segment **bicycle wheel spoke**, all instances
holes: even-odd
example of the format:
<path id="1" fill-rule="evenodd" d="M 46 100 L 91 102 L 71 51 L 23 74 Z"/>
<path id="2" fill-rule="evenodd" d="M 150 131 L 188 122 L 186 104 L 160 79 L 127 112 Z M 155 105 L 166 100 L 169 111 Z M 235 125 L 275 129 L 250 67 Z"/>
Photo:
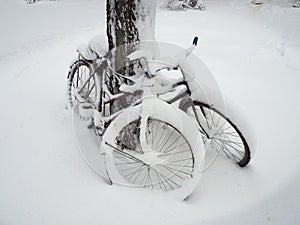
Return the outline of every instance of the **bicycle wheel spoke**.
<path id="1" fill-rule="evenodd" d="M 160 152 L 162 152 L 163 149 L 169 140 L 173 135 L 175 131 L 176 130 L 173 130 L 163 145 L 159 151 Z"/>
<path id="2" fill-rule="evenodd" d="M 157 177 L 158 183 L 160 188 L 158 189 L 162 189 L 161 179 L 160 178 L 157 171 L 155 169 L 154 171 Z M 164 187 L 165 189 L 166 191 L 166 187 Z"/>
<path id="3" fill-rule="evenodd" d="M 147 180 L 146 182 L 147 177 L 146 174 L 140 184 L 144 186 L 145 186 L 144 182 L 144 180 L 146 184 Z"/>
<path id="4" fill-rule="evenodd" d="M 129 167 L 124 169 L 119 169 L 120 172 L 122 172 L 134 169 L 140 168 L 141 166 L 140 165 L 138 166 Z M 130 165 L 130 164 L 129 163 L 129 165 Z"/>
<path id="5" fill-rule="evenodd" d="M 246 166 L 250 160 L 250 154 L 249 147 L 245 139 L 240 131 L 232 122 L 232 121 L 225 116 L 219 111 L 208 105 L 207 104 L 195 101 L 194 103 L 197 108 L 203 109 L 201 113 L 198 109 L 197 113 L 205 116 L 205 121 L 200 121 L 206 123 L 208 128 L 207 134 L 209 134 L 210 138 L 203 137 L 203 141 L 206 143 L 209 141 L 217 148 L 223 151 L 227 157 L 233 159 L 242 167 Z M 188 115 L 190 114 L 191 107 L 187 104 L 185 109 Z M 194 118 L 193 116 L 190 117 Z"/>
<path id="6" fill-rule="evenodd" d="M 223 132 L 229 129 L 232 129 L 232 126 L 230 125 L 227 126 L 229 127 L 223 128 L 224 129 L 220 130 L 220 133 L 222 131 Z"/>
<path id="7" fill-rule="evenodd" d="M 155 135 L 153 140 L 155 140 L 156 140 L 156 137 L 158 133 L 159 123 L 158 123 L 156 127 Z M 153 145 L 154 145 L 154 141 L 153 141 Z"/>
<path id="8" fill-rule="evenodd" d="M 90 96 L 91 92 L 93 91 L 95 87 L 95 83 L 94 82 L 91 88 L 89 87 L 88 86 L 88 90 L 85 96 L 85 98 L 89 98 L 87 97 Z"/>
<path id="9" fill-rule="evenodd" d="M 213 138 L 216 140 L 220 140 L 218 141 L 229 143 L 233 145 L 236 145 L 238 147 L 243 147 L 243 143 L 230 140 L 227 140 L 219 138 Z"/>
<path id="10" fill-rule="evenodd" d="M 123 153 L 125 154 L 123 154 L 119 152 L 118 153 L 122 155 L 128 159 L 132 160 L 133 161 L 144 165 L 144 162 L 143 162 L 136 158 L 128 154 Z"/>
<path id="11" fill-rule="evenodd" d="M 167 164 L 169 163 L 165 164 L 166 165 L 173 166 L 176 167 L 174 166 L 182 167 L 193 168 L 193 166 L 187 165 L 171 164 Z"/>
<path id="12" fill-rule="evenodd" d="M 183 159 L 171 161 L 168 162 L 179 162 L 189 160 L 194 158 L 188 158 L 187 159 Z"/>
<path id="13" fill-rule="evenodd" d="M 93 104 L 95 103 L 96 95 L 96 91 L 94 91 L 95 87 L 95 82 L 94 78 L 91 73 L 91 70 L 88 63 L 82 60 L 77 60 L 71 67 L 68 76 L 68 89 L 69 101 L 71 106 L 74 110 L 75 113 L 78 114 L 81 119 L 87 119 L 86 116 L 80 114 L 86 110 L 81 110 L 80 105 L 81 103 L 85 103 L 85 102 Z"/>
<path id="14" fill-rule="evenodd" d="M 132 155 L 129 151 L 134 151 L 126 147 L 126 140 L 133 139 L 135 140 L 135 134 L 129 131 L 134 126 L 139 126 L 139 120 L 131 122 L 122 129 L 118 134 L 118 145 L 126 148 L 121 150 L 113 146 L 110 146 L 114 149 L 113 153 L 115 165 L 121 176 L 130 183 L 136 185 L 146 188 L 159 189 L 164 191 L 168 191 L 180 188 L 184 180 L 192 178 L 193 166 L 193 154 L 191 148 L 181 133 L 171 125 L 162 121 L 156 120 L 150 118 L 147 125 L 146 134 L 146 139 L 148 143 L 151 143 L 152 151 L 147 151 L 140 155 L 137 152 L 136 155 Z M 139 137 L 135 145 L 140 146 Z M 150 153 L 154 150 L 158 155 Z M 162 159 L 162 157 L 169 157 L 166 159 Z"/>
<path id="15" fill-rule="evenodd" d="M 133 183 L 136 183 L 136 181 L 143 170 L 144 168 L 140 170 L 136 177 L 133 181 Z"/>
<path id="16" fill-rule="evenodd" d="M 220 122 L 222 117 L 220 115 L 218 118 L 218 123 L 217 121 L 216 126 L 217 128 Z"/>
<path id="17" fill-rule="evenodd" d="M 129 154 L 125 152 L 120 150 L 112 145 L 106 142 L 105 143 L 105 144 L 112 148 L 114 151 L 115 152 L 120 154 L 126 157 L 142 164 L 147 165 L 147 164 L 142 161 L 141 160 L 137 158 L 132 155 Z"/>
<path id="18" fill-rule="evenodd" d="M 185 149 L 187 150 L 178 151 L 178 152 L 163 154 L 161 154 L 157 157 L 161 157 L 173 155 L 184 153 L 189 151 L 189 149 Z"/>
<path id="19" fill-rule="evenodd" d="M 224 152 L 228 159 L 229 158 L 230 160 L 230 156 L 229 156 L 227 151 L 224 151 L 224 149 L 222 145 L 222 144 L 219 143 L 215 140 L 212 141 L 215 142 L 218 146 L 219 144 L 220 150 L 222 150 Z"/>
<path id="20" fill-rule="evenodd" d="M 151 133 L 152 141 L 151 143 L 153 146 L 154 142 L 154 137 L 153 133 L 155 132 L 153 132 L 154 128 L 153 130 L 154 124 L 154 123 L 152 120 L 151 127 L 152 127 L 151 129 Z"/>
<path id="21" fill-rule="evenodd" d="M 149 170 L 147 170 L 146 174 L 145 178 L 146 176 L 144 187 L 146 188 L 148 186 L 149 180 Z"/>
<path id="22" fill-rule="evenodd" d="M 233 138 L 240 138 L 240 136 L 234 131 L 232 132 L 219 132 L 219 136 L 231 136 Z"/>
<path id="23" fill-rule="evenodd" d="M 237 149 L 231 145 L 225 142 L 223 142 L 223 143 L 227 150 L 231 152 L 232 154 L 234 153 L 227 148 L 229 147 L 235 150 L 235 152 L 241 156 L 242 158 L 244 154 L 244 152 L 242 151 Z"/>
<path id="24" fill-rule="evenodd" d="M 216 130 L 212 136 L 214 136 L 226 125 L 226 121 L 224 121 L 224 123 L 219 127 L 217 131 Z"/>
<path id="25" fill-rule="evenodd" d="M 137 161 L 133 161 L 135 162 L 131 162 L 119 163 L 115 163 L 115 165 L 120 165 L 133 164 L 143 164 Z"/>
<path id="26" fill-rule="evenodd" d="M 232 156 L 231 158 L 236 159 L 234 160 L 238 161 L 242 159 L 237 156 L 238 155 L 233 154 L 233 152 L 229 150 L 225 143 L 223 143 L 223 148 L 224 146 L 223 150 L 223 152 L 225 148 L 225 151 L 228 151 L 226 152 Z M 243 157 L 242 154 L 241 157 Z"/>
<path id="27" fill-rule="evenodd" d="M 235 158 L 235 156 L 228 148 L 223 141 L 222 144 L 215 140 L 215 143 L 219 145 L 221 149 L 226 155 L 229 159 L 230 158 L 234 157 L 232 158 Z M 229 155 L 233 156 L 231 157 L 229 157 L 231 156 Z"/>
<path id="28" fill-rule="evenodd" d="M 203 108 L 203 111 L 207 113 L 205 113 L 205 118 L 207 122 L 208 124 L 208 129 L 211 130 L 213 126 L 213 119 L 214 117 L 212 111 L 208 109 L 204 110 Z M 208 121 L 210 121 L 210 125 L 208 122 Z"/>
<path id="29" fill-rule="evenodd" d="M 180 144 L 173 148 L 169 149 L 169 150 L 164 152 L 164 153 L 168 153 L 174 150 L 175 150 L 180 147 L 188 143 L 184 142 Z"/>
<path id="30" fill-rule="evenodd" d="M 180 185 L 170 179 L 161 173 L 159 171 L 158 173 L 160 173 L 160 174 L 164 179 L 165 177 L 164 181 L 170 186 L 172 190 L 174 190 L 173 186 L 167 181 L 169 181 L 174 184 L 178 187 L 180 187 Z"/>
<path id="31" fill-rule="evenodd" d="M 163 131 L 163 134 L 161 134 L 159 140 L 157 141 L 156 145 L 159 146 L 160 144 L 159 143 L 160 143 L 161 139 L 164 137 L 167 129 L 167 127 L 165 127 L 165 128 L 161 127 L 164 131 Z M 157 135 L 159 132 L 157 132 Z M 157 131 L 159 131 L 157 130 Z"/>
<path id="32" fill-rule="evenodd" d="M 164 165 L 160 165 L 162 166 L 168 170 L 173 173 L 174 171 L 177 172 L 173 174 L 179 177 L 184 180 L 184 178 L 183 177 L 178 175 L 177 173 L 181 173 L 187 175 L 187 176 L 191 176 L 192 175 L 188 173 L 180 170 L 178 170 L 169 166 Z"/>
<path id="33" fill-rule="evenodd" d="M 153 183 L 151 177 L 151 172 L 149 168 L 148 169 L 149 180 L 152 188 L 153 190 Z"/>
<path id="34" fill-rule="evenodd" d="M 168 147 L 167 146 L 163 152 L 165 152 L 175 144 L 181 137 L 179 134 L 178 136 Z M 176 148 L 176 147 L 175 146 L 175 148 Z"/>
<path id="35" fill-rule="evenodd" d="M 145 166 L 140 167 L 138 170 L 137 170 L 129 174 L 125 175 L 125 178 L 126 176 L 129 181 L 133 176 L 134 178 L 134 175 L 138 174 L 143 170 Z"/>

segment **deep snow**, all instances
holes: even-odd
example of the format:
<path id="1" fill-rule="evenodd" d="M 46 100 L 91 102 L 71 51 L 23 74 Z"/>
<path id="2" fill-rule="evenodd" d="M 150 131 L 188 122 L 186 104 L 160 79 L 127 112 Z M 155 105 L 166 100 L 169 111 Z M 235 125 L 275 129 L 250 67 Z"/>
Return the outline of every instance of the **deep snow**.
<path id="1" fill-rule="evenodd" d="M 0 98 L 1 102 L 0 133 L 0 224 L 79 224 L 259 224 L 298 224 L 300 220 L 299 212 L 300 158 L 297 136 L 300 132 L 300 123 L 298 117 L 300 113 L 300 63 L 300 29 L 299 25 L 300 13 L 299 9 L 289 8 L 283 3 L 278 6 L 271 0 L 261 7 L 248 6 L 249 1 L 221 1 L 211 0 L 207 2 L 207 10 L 203 12 L 196 11 L 172 12 L 162 9 L 157 9 L 156 30 L 156 39 L 188 47 L 194 35 L 200 36 L 200 43 L 195 52 L 208 66 L 218 82 L 224 95 L 228 96 L 238 108 L 237 114 L 242 111 L 257 138 L 254 157 L 250 165 L 244 169 L 239 168 L 223 157 L 219 157 L 209 170 L 204 174 L 193 196 L 187 202 L 182 202 L 144 190 L 108 185 L 86 165 L 78 150 L 74 139 L 71 112 L 66 109 L 66 77 L 69 63 L 74 56 L 77 45 L 88 42 L 89 38 L 105 32 L 105 16 L 104 1 L 63 0 L 54 2 L 45 0 L 35 5 L 26 5 L 23 0 L 0 1 L 1 11 L 0 19 L 1 35 L 0 58 L 1 81 Z M 86 135 L 85 142 L 93 148 L 97 147 L 97 143 L 83 127 L 82 135 Z"/>

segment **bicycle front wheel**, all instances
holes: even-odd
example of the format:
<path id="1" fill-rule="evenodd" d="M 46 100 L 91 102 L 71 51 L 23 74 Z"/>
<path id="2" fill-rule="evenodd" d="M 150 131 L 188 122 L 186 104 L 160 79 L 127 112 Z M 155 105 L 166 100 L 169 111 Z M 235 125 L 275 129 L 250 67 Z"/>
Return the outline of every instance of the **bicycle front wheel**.
<path id="1" fill-rule="evenodd" d="M 138 111 L 138 106 L 121 115 L 110 125 L 103 138 L 106 155 L 107 171 L 113 183 L 117 183 L 130 186 L 155 189 L 167 192 L 179 193 L 178 195 L 183 199 L 190 194 L 198 182 L 201 174 L 204 162 L 204 150 L 201 136 L 192 120 L 182 112 L 178 110 L 180 120 L 175 122 L 167 116 L 171 117 L 168 110 L 165 110 L 166 116 L 161 116 L 153 114 L 147 118 L 145 134 L 142 134 L 141 123 L 141 117 L 132 111 Z M 141 143 L 141 139 L 140 135 L 145 135 L 146 142 L 147 147 Z M 127 119 L 131 117 L 129 121 Z"/>
<path id="2" fill-rule="evenodd" d="M 213 107 L 205 103 L 194 101 L 197 116 L 202 127 L 209 136 L 203 135 L 203 140 L 207 147 L 208 146 L 220 150 L 229 158 L 233 160 L 241 167 L 245 167 L 250 161 L 250 150 L 247 142 L 241 131 L 238 128 L 236 124 L 235 124 L 221 112 Z M 189 102 L 188 102 L 183 105 L 182 110 L 186 112 L 189 116 L 196 120 L 195 114 Z"/>

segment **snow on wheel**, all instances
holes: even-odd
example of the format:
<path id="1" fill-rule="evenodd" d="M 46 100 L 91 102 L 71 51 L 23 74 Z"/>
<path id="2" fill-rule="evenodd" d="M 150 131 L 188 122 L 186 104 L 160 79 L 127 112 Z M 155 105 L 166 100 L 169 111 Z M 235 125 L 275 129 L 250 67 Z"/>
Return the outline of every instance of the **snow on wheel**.
<path id="1" fill-rule="evenodd" d="M 105 158 L 107 172 L 112 182 L 128 186 L 148 188 L 170 193 L 181 199 L 185 199 L 193 190 L 199 181 L 204 162 L 204 149 L 201 135 L 192 119 L 183 112 L 160 100 L 156 99 L 146 99 L 139 105 L 128 109 L 114 120 L 104 135 L 101 147 Z M 141 125 L 145 112 L 147 112 L 145 130 Z M 146 145 L 141 142 L 141 135 L 145 134 Z"/>
<path id="2" fill-rule="evenodd" d="M 91 107 L 95 104 L 96 98 L 96 88 L 94 76 L 92 74 L 92 69 L 90 65 L 86 61 L 82 60 L 77 60 L 70 68 L 68 76 L 68 96 L 70 105 L 78 115 L 79 114 L 82 118 L 89 117 L 90 112 L 93 107 Z"/>
<path id="3" fill-rule="evenodd" d="M 235 162 L 241 167 L 245 167 L 250 161 L 251 157 L 249 146 L 244 136 L 240 130 L 234 122 L 232 122 L 232 119 L 227 118 L 224 114 L 215 108 L 205 103 L 194 101 L 195 108 L 197 115 L 202 127 L 208 135 L 208 138 L 203 134 L 203 139 L 206 147 L 215 148 L 222 151 L 227 157 L 231 159 Z M 182 110 L 186 112 L 191 118 L 196 119 L 191 106 L 188 103 L 182 106 Z"/>

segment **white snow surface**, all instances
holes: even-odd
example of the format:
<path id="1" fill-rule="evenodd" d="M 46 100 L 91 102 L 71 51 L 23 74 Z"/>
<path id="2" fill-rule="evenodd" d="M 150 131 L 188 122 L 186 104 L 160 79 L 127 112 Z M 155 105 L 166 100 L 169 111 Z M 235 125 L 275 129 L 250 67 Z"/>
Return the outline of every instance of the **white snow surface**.
<path id="1" fill-rule="evenodd" d="M 23 0 L 0 0 L 1 8 L 0 22 L 1 32 L 0 60 L 1 76 L 0 157 L 0 225 L 65 224 L 79 225 L 84 224 L 173 224 L 250 225 L 254 224 L 299 225 L 300 192 L 300 155 L 297 137 L 300 133 L 300 67 L 299 63 L 300 45 L 299 9 L 289 7 L 288 1 L 270 0 L 259 6 L 250 6 L 248 0 L 207 1 L 207 11 L 196 11 L 172 12 L 158 8 L 156 16 L 156 39 L 185 47 L 190 45 L 193 37 L 198 34 L 200 41 L 194 53 L 205 62 L 217 81 L 224 95 L 229 97 L 234 103 L 237 116 L 241 110 L 258 139 L 251 165 L 242 170 L 224 157 L 218 157 L 214 164 L 204 173 L 198 186 L 188 201 L 179 201 L 150 191 L 107 184 L 87 166 L 77 148 L 72 128 L 71 111 L 66 109 L 66 77 L 69 63 L 74 56 L 77 46 L 98 34 L 105 34 L 105 2 L 101 0 L 81 0 L 41 1 L 33 5 L 26 5 Z M 81 142 L 94 156 L 94 164 L 103 167 L 93 149 L 99 148 L 99 142 L 82 126 L 82 130 L 77 131 Z"/>

